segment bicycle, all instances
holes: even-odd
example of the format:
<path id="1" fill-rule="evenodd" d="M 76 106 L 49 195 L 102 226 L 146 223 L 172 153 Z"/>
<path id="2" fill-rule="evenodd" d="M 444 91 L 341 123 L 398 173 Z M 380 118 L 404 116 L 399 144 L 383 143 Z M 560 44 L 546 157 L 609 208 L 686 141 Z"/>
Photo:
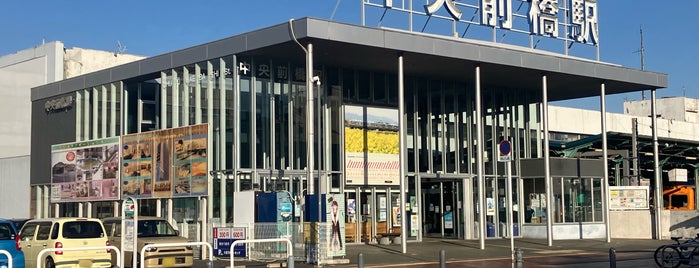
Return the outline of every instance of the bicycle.
<path id="1" fill-rule="evenodd" d="M 676 242 L 672 244 L 663 245 L 657 248 L 654 253 L 654 260 L 659 267 L 676 268 L 683 264 L 691 266 L 699 266 L 699 233 L 695 238 L 688 239 L 684 242 L 680 242 L 681 237 L 672 237 L 670 238 Z"/>

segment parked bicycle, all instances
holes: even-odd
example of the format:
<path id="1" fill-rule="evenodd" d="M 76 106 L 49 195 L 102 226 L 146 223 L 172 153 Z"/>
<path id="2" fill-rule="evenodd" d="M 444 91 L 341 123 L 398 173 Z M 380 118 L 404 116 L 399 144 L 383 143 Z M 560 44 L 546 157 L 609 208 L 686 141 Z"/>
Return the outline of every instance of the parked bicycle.
<path id="1" fill-rule="evenodd" d="M 654 260 L 659 267 L 672 268 L 676 268 L 683 264 L 691 266 L 699 266 L 699 233 L 697 236 L 680 243 L 681 237 L 671 237 L 671 239 L 675 241 L 675 243 L 663 245 L 657 248 L 654 254 Z"/>

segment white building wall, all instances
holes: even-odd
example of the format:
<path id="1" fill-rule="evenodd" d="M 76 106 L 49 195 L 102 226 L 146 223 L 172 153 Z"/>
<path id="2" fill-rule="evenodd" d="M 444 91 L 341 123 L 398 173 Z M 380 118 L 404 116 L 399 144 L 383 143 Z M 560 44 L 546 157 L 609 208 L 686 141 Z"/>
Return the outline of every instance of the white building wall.
<path id="1" fill-rule="evenodd" d="M 658 99 L 656 101 L 658 113 L 664 119 L 688 122 L 693 123 L 699 123 L 699 100 L 685 97 L 671 97 Z M 650 100 L 641 100 L 639 101 L 629 101 L 624 103 L 624 113 L 626 114 L 640 116 L 650 116 L 651 102 Z"/>
<path id="2" fill-rule="evenodd" d="M 587 110 L 573 108 L 553 106 L 549 106 L 549 130 L 552 132 L 571 133 L 589 135 L 596 135 L 601 133 L 601 119 L 599 111 Z M 650 117 L 624 114 L 607 113 L 606 117 L 607 123 L 607 131 L 613 132 L 632 134 L 632 118 L 638 118 L 638 131 L 640 136 L 652 136 L 652 123 Z M 658 134 L 659 138 L 667 138 L 687 140 L 699 140 L 699 124 L 688 122 L 660 118 L 657 120 L 658 126 Z"/>
<path id="3" fill-rule="evenodd" d="M 79 48 L 65 49 L 64 44 L 58 40 L 0 57 L 0 114 L 4 115 L 0 123 L 0 179 L 0 184 L 3 190 L 0 196 L 0 218 L 30 218 L 30 163 L 31 129 L 31 88 L 75 76 L 144 58 L 145 57 Z M 4 204 L 14 204 L 9 206 Z"/>
<path id="4" fill-rule="evenodd" d="M 29 182 L 30 156 L 24 156 L 0 159 L 0 184 L 3 190 L 0 196 L 0 218 L 30 218 L 30 191 Z"/>
<path id="5" fill-rule="evenodd" d="M 4 115 L 0 123 L 0 175 L 0 184 L 4 190 L 0 198 L 0 204 L 13 204 L 9 206 L 5 205 L 0 206 L 0 218 L 30 218 L 30 169 L 31 107 L 30 88 L 63 79 L 63 62 L 62 57 L 64 45 L 60 42 L 52 42 L 0 57 L 0 114 Z"/>
<path id="6" fill-rule="evenodd" d="M 106 51 L 79 48 L 73 47 L 75 48 L 66 49 L 65 54 L 65 79 L 69 78 L 119 65 L 139 60 L 144 58 L 143 56 L 139 56 L 127 54 L 123 54 Z"/>

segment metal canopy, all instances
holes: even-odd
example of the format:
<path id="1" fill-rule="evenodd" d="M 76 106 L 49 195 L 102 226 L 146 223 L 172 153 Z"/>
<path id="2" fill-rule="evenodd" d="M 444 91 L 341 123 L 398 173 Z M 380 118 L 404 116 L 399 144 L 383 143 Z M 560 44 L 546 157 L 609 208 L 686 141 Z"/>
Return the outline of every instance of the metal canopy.
<path id="1" fill-rule="evenodd" d="M 396 73 L 397 56 L 402 53 L 405 62 L 404 75 L 447 79 L 471 84 L 474 80 L 474 66 L 480 66 L 482 86 L 487 91 L 492 88 L 531 91 L 537 94 L 541 91 L 541 76 L 546 74 L 548 79 L 548 100 L 553 101 L 598 96 L 600 83 L 605 83 L 607 94 L 614 94 L 662 88 L 667 87 L 668 75 L 659 73 L 626 68 L 612 64 L 527 48 L 496 43 L 387 29 L 373 28 L 309 18 L 293 21 L 294 34 L 301 43 L 314 43 L 314 61 L 316 66 L 324 65 Z M 148 58 L 135 62 L 68 79 L 32 89 L 32 100 L 42 99 L 90 87 L 154 73 L 184 65 L 232 55 L 243 56 L 258 56 L 304 62 L 304 53 L 292 39 L 289 22 L 165 54 Z"/>
<path id="2" fill-rule="evenodd" d="M 695 141 L 663 138 L 660 138 L 658 147 L 659 153 L 660 164 L 664 170 L 669 170 L 675 168 L 693 169 L 699 166 L 699 148 Z M 602 150 L 602 135 L 598 134 L 574 141 L 565 143 L 551 141 L 550 148 L 552 156 L 580 158 L 598 158 Z M 630 154 L 620 154 L 616 152 L 631 152 L 633 147 L 631 134 L 612 132 L 607 132 L 607 136 L 609 156 L 610 160 L 617 161 L 629 160 L 621 158 L 628 156 Z M 654 169 L 653 148 L 652 136 L 647 136 L 639 135 L 637 148 L 640 167 L 643 177 L 648 178 L 653 178 L 652 173 Z"/>

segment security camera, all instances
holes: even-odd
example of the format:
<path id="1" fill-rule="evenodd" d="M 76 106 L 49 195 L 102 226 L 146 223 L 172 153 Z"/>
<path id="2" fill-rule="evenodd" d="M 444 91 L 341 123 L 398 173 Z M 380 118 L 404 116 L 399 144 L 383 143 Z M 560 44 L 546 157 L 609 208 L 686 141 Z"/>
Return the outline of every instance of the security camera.
<path id="1" fill-rule="evenodd" d="M 313 75 L 312 80 L 316 85 L 316 86 L 320 86 L 321 84 L 319 76 L 314 76 Z"/>

